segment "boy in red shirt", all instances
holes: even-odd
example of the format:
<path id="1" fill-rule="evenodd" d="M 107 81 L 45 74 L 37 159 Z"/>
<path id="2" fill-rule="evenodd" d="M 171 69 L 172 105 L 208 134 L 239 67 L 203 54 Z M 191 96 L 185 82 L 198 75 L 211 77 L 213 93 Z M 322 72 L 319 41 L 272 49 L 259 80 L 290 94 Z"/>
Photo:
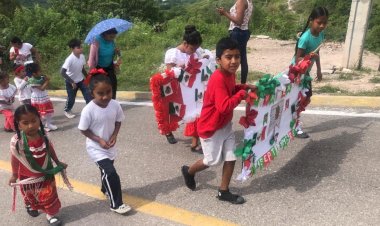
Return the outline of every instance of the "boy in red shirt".
<path id="1" fill-rule="evenodd" d="M 216 56 L 219 67 L 210 78 L 204 100 L 202 111 L 197 125 L 202 147 L 204 154 L 204 158 L 197 161 L 189 167 L 184 165 L 181 170 L 187 187 L 193 191 L 197 187 L 194 178 L 196 173 L 205 169 L 210 166 L 214 166 L 224 161 L 221 185 L 218 192 L 218 200 L 227 201 L 234 204 L 241 204 L 245 202 L 244 198 L 229 191 L 229 185 L 233 172 L 236 159 L 234 154 L 235 146 L 235 136 L 232 127 L 233 110 L 247 95 L 247 89 L 257 89 L 252 85 L 236 85 L 235 80 L 236 76 L 235 74 L 240 64 L 240 55 L 238 43 L 230 38 L 222 38 L 218 43 L 216 47 Z"/>

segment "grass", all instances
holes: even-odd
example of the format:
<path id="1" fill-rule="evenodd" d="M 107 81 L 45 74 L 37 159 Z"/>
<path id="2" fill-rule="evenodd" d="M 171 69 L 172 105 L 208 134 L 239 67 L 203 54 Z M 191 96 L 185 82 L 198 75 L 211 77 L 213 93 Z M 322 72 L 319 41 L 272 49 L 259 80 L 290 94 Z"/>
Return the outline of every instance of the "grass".
<path id="1" fill-rule="evenodd" d="M 354 75 L 351 73 L 347 73 L 349 74 L 340 74 L 338 78 L 338 80 L 353 80 L 354 79 Z"/>
<path id="2" fill-rule="evenodd" d="M 372 83 L 380 83 L 380 77 L 376 77 L 376 76 L 370 79 L 371 84 Z"/>
<path id="3" fill-rule="evenodd" d="M 371 91 L 364 91 L 356 93 L 353 93 L 349 95 L 358 96 L 372 96 L 372 97 L 376 96 L 380 96 L 380 88 L 376 88 L 375 90 Z"/>
<path id="4" fill-rule="evenodd" d="M 341 94 L 348 93 L 348 92 L 337 87 L 329 85 L 325 85 L 327 86 L 318 87 L 320 88 L 315 88 L 315 92 L 318 93 L 327 93 L 332 94 L 337 93 Z"/>
<path id="5" fill-rule="evenodd" d="M 262 76 L 266 74 L 266 73 L 259 71 L 250 71 L 248 74 L 248 76 L 247 81 L 251 83 L 258 81 Z"/>

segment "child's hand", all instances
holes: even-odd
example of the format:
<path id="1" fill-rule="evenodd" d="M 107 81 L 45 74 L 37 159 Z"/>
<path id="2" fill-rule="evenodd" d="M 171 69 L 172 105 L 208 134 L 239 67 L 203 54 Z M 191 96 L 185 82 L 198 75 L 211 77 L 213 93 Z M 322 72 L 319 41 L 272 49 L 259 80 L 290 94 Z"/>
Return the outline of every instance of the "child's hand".
<path id="1" fill-rule="evenodd" d="M 11 186 L 11 184 L 16 183 L 17 179 L 17 177 L 12 175 L 8 182 L 8 185 Z"/>
<path id="2" fill-rule="evenodd" d="M 66 169 L 68 165 L 66 163 L 58 161 L 57 164 L 58 165 L 62 165 L 64 169 Z"/>
<path id="3" fill-rule="evenodd" d="M 71 83 L 73 89 L 76 89 L 77 87 L 76 83 Z"/>
<path id="4" fill-rule="evenodd" d="M 99 143 L 100 146 L 105 149 L 109 149 L 110 147 L 108 143 L 104 140 L 100 138 Z"/>
<path id="5" fill-rule="evenodd" d="M 251 89 L 249 90 L 253 91 L 257 90 L 257 87 L 255 85 L 247 84 L 246 83 L 247 89 Z"/>
<path id="6" fill-rule="evenodd" d="M 310 53 L 311 60 L 312 59 L 314 59 L 315 60 L 319 58 L 319 55 L 316 53 L 312 53 L 314 52 Z"/>
<path id="7" fill-rule="evenodd" d="M 116 144 L 117 136 L 116 135 L 112 135 L 110 138 L 109 142 L 108 140 L 108 144 L 111 148 L 112 147 Z"/>

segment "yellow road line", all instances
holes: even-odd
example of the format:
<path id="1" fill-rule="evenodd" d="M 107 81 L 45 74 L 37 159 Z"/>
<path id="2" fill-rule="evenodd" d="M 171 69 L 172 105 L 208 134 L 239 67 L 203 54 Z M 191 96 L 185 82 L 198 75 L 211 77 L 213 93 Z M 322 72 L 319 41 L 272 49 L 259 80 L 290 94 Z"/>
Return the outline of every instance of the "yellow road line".
<path id="1" fill-rule="evenodd" d="M 236 224 L 213 217 L 190 211 L 165 204 L 160 203 L 150 200 L 141 198 L 134 196 L 123 194 L 123 200 L 130 205 L 137 211 L 147 214 L 166 219 L 175 222 L 186 225 L 205 225 L 210 226 L 217 225 L 224 226 L 236 225 Z M 74 192 L 80 193 L 93 198 L 104 200 L 105 198 L 103 194 L 100 191 L 99 187 L 91 184 L 86 183 L 72 179 L 70 181 L 74 188 Z M 0 169 L 5 170 L 11 172 L 11 167 L 9 162 L 4 161 L 0 160 Z M 58 179 L 57 182 L 59 187 L 63 187 L 62 180 Z"/>
<path id="2" fill-rule="evenodd" d="M 376 97 L 354 96 L 336 96 L 318 95 L 314 95 L 316 96 L 312 96 L 311 105 L 312 106 L 321 106 L 342 107 L 360 107 L 375 108 L 379 109 L 380 107 L 380 97 Z"/>

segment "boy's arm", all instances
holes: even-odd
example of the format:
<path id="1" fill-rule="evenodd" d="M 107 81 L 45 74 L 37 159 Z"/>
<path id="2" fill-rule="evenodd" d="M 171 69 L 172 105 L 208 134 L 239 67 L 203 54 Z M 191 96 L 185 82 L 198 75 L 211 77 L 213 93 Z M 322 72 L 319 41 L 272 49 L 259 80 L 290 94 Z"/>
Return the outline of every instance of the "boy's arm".
<path id="1" fill-rule="evenodd" d="M 232 112 L 245 97 L 246 96 L 246 92 L 244 89 L 240 90 L 236 93 L 230 97 L 227 92 L 225 88 L 226 87 L 216 87 L 215 92 L 215 105 L 217 110 L 222 114 L 228 114 Z"/>
<path id="2" fill-rule="evenodd" d="M 63 78 L 67 81 L 71 83 L 74 83 L 74 81 L 68 76 L 66 72 L 67 72 L 67 69 L 63 68 L 61 68 L 61 72 L 60 73 Z"/>

